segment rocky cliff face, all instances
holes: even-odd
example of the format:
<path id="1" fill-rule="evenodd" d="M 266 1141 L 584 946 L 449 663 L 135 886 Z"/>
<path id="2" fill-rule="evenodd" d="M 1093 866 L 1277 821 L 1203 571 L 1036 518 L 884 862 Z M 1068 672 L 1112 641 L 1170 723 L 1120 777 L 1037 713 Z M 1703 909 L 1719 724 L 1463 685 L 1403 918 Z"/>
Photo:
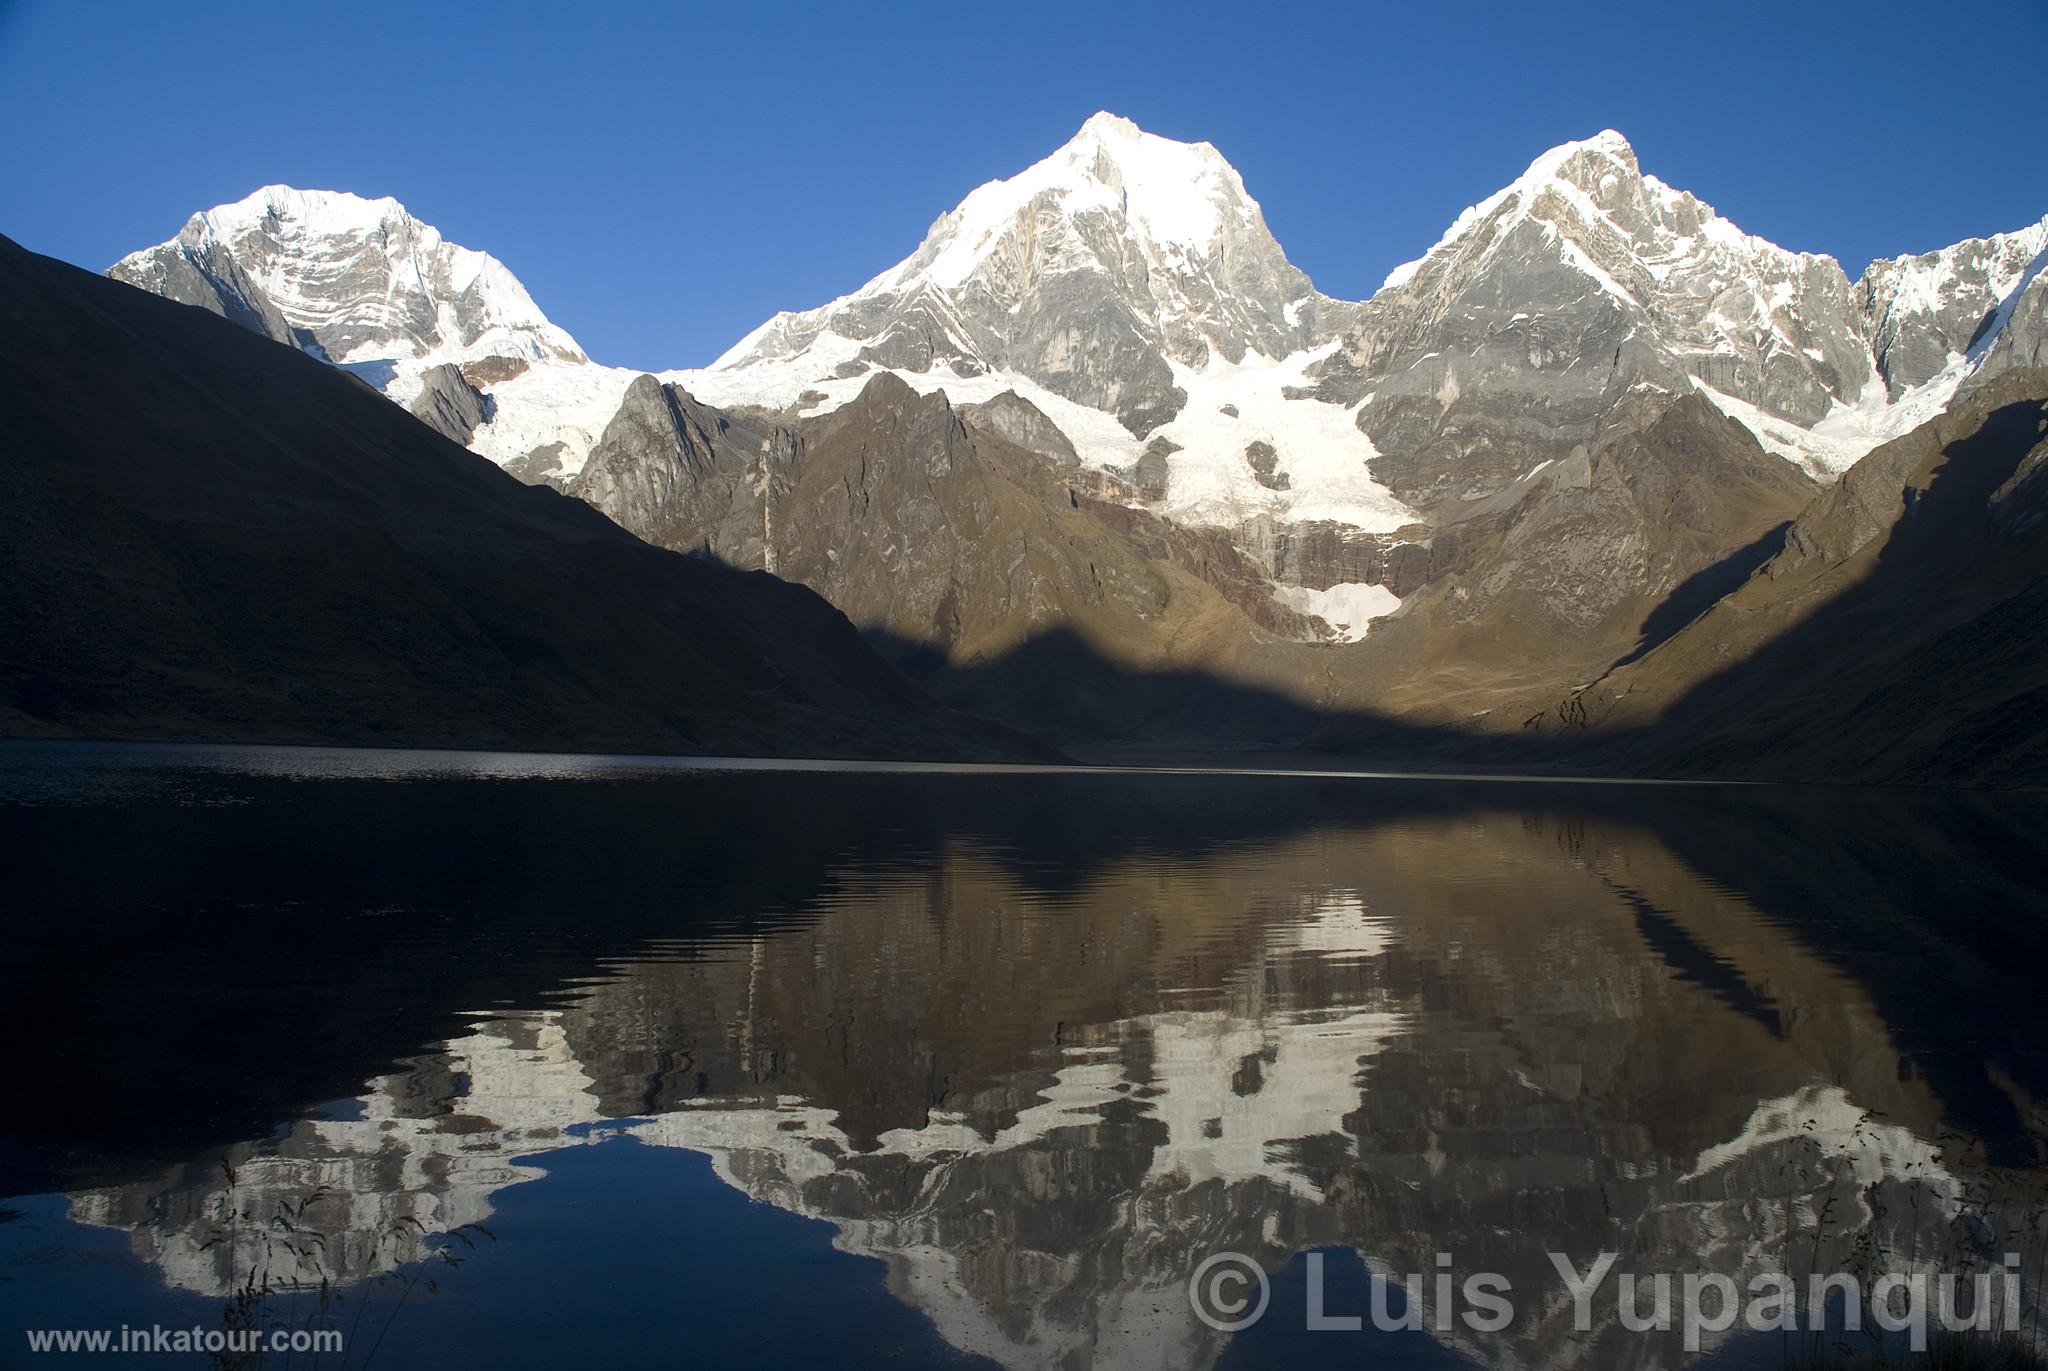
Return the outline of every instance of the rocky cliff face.
<path id="1" fill-rule="evenodd" d="M 2048 249 L 2048 219 L 2021 231 L 1965 241 L 1939 251 L 1872 262 L 1857 285 L 1862 310 L 1869 327 L 1877 367 L 1892 399 L 1935 378 L 1960 360 L 1993 345 L 2020 352 L 2020 366 L 2033 365 L 2045 332 L 2038 316 L 2040 291 L 2028 291 Z M 2023 294 L 2028 296 L 2029 314 L 2013 318 Z"/>
<path id="2" fill-rule="evenodd" d="M 659 545 L 710 554 L 740 567 L 773 569 L 769 494 L 790 468 L 796 443 L 793 431 L 770 416 L 750 417 L 711 410 L 677 387 L 664 385 L 652 376 L 641 376 L 630 385 L 621 406 L 605 429 L 573 491 L 629 529 Z"/>
<path id="3" fill-rule="evenodd" d="M 469 382 L 458 366 L 442 363 L 422 374 L 419 393 L 410 407 L 412 413 L 433 429 L 459 445 L 467 446 L 475 430 L 490 419 L 494 407 L 490 399 Z"/>
<path id="4" fill-rule="evenodd" d="M 1973 335 L 1972 355 L 1973 369 L 1967 373 L 1961 387 L 1965 393 L 2010 370 L 2048 369 L 2048 220 L 2035 229 L 2033 236 L 2045 245 L 2029 262 L 2012 289 Z"/>

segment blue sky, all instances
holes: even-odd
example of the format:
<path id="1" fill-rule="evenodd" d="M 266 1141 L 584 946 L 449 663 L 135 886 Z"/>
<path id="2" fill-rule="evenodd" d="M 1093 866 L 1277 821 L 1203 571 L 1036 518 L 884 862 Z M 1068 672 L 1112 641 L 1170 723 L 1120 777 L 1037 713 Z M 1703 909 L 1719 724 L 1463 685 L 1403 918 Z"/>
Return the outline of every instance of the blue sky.
<path id="1" fill-rule="evenodd" d="M 776 309 L 822 304 L 909 254 L 930 222 L 982 181 L 1014 173 L 1065 141 L 1092 111 L 1107 107 L 1162 135 L 1213 142 L 1238 167 L 1290 257 L 1327 293 L 1361 299 L 1396 264 L 1425 250 L 1459 210 L 1507 182 L 1544 148 L 1612 126 L 1631 137 L 1646 168 L 1783 246 L 1834 253 L 1855 274 L 1869 259 L 2023 225 L 2048 213 L 2048 0 L 1971 3 L 1411 4 L 772 5 L 441 4 L 404 6 L 0 0 L 0 234 L 94 269 L 173 234 L 188 215 L 272 181 L 395 196 L 454 241 L 495 253 L 598 360 L 645 368 L 703 364 Z"/>

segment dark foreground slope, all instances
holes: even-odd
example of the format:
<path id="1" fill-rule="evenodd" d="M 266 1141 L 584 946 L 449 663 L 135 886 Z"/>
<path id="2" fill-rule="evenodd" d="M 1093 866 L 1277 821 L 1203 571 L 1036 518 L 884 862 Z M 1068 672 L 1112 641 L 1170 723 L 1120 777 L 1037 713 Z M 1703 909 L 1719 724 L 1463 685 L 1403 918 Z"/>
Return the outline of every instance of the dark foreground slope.
<path id="1" fill-rule="evenodd" d="M 2013 371 L 1991 379 L 1933 421 L 1866 456 L 1794 521 L 1779 552 L 1682 630 L 1531 722 L 1564 759 L 1641 773 L 1904 783 L 2044 784 L 2048 775 L 2048 371 Z"/>
<path id="2" fill-rule="evenodd" d="M 0 734 L 805 755 L 984 756 L 1016 751 L 1014 740 L 937 708 L 869 650 L 843 616 L 805 588 L 646 546 L 583 503 L 519 482 L 434 432 L 346 374 L 212 316 L 0 242 Z"/>

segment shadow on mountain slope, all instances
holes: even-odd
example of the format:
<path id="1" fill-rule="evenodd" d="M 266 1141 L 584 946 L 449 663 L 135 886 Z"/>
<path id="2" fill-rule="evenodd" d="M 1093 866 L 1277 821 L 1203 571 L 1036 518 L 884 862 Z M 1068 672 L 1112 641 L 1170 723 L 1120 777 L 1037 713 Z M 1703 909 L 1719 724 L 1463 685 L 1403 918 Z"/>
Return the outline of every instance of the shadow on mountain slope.
<path id="1" fill-rule="evenodd" d="M 1203 669 L 1139 670 L 1111 659 L 1071 626 L 1044 630 L 1004 655 L 955 667 L 929 646 L 870 629 L 868 640 L 934 696 L 967 713 L 1006 722 L 1084 755 L 1106 756 L 1123 751 L 1231 752 L 1318 751 L 1328 731 L 1342 727 L 1359 740 L 1372 739 L 1387 758 L 1413 763 L 1459 755 L 1483 740 L 1461 730 L 1416 724 L 1373 713 L 1324 709 L 1262 685 L 1237 682 Z"/>
<path id="2" fill-rule="evenodd" d="M 1617 668 L 1646 656 L 1743 583 L 1782 549 L 1792 522 L 1788 520 L 1699 572 L 1674 589 L 1666 600 L 1643 619 L 1638 645 L 1613 664 Z"/>
<path id="3" fill-rule="evenodd" d="M 2013 372 L 1987 387 L 1967 405 L 1872 453 L 1794 522 L 1782 549 L 1739 586 L 1650 652 L 1617 668 L 1535 726 L 1558 737 L 1566 753 L 1590 748 L 1616 762 L 1664 774 L 1894 782 L 2039 785 L 2048 774 L 2048 737 L 2041 705 L 2048 702 L 2048 541 L 2040 536 L 2048 508 L 2048 374 Z"/>

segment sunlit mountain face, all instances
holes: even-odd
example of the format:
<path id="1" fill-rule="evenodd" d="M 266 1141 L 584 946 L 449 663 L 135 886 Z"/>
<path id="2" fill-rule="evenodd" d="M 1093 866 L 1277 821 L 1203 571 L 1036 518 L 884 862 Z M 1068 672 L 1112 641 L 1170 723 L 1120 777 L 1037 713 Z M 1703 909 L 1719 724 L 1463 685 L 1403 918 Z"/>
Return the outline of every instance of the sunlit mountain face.
<path id="1" fill-rule="evenodd" d="M 0 1310 L 10 1324 L 261 1318 L 334 1322 L 396 1366 L 486 1349 L 497 1365 L 557 1364 L 579 1344 L 795 1365 L 837 1329 L 833 1360 L 1072 1367 L 1316 1364 L 1592 1366 L 1773 1365 L 1785 1337 L 1630 1332 L 1607 1300 L 1579 1332 L 1549 1254 L 1645 1273 L 1980 1269 L 2039 1217 L 2048 1024 L 2024 985 L 2046 942 L 2036 807 L 2024 802 L 1759 790 L 1201 776 L 700 773 L 542 759 L 109 750 L 107 768 L 55 771 L 24 749 L 0 766 L 0 827 L 24 868 L 24 917 L 6 987 L 20 1054 L 10 1061 Z M 1515 1319 L 1476 1331 L 1419 1284 L 1419 1330 L 1300 1335 L 1307 1253 L 1325 1256 L 1332 1310 L 1364 1314 L 1371 1285 L 1450 1265 L 1512 1282 Z M 1193 1315 L 1189 1276 L 1214 1253 L 1243 1253 L 1272 1275 L 1274 1312 L 1233 1339 Z"/>

